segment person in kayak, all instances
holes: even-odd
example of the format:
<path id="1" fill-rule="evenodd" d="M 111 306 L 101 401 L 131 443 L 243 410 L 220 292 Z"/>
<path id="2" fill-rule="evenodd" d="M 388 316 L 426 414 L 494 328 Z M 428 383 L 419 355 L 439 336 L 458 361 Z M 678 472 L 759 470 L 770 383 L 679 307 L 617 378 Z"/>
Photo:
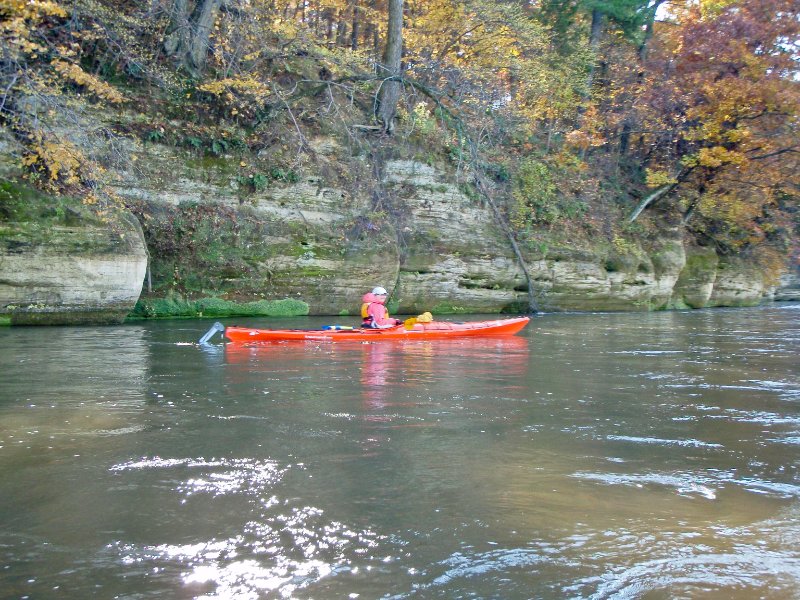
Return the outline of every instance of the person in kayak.
<path id="1" fill-rule="evenodd" d="M 363 303 L 361 309 L 362 323 L 362 327 L 369 328 L 376 328 L 381 329 L 395 327 L 402 324 L 402 321 L 390 317 L 385 305 L 388 294 L 385 288 L 378 286 L 361 298 Z"/>

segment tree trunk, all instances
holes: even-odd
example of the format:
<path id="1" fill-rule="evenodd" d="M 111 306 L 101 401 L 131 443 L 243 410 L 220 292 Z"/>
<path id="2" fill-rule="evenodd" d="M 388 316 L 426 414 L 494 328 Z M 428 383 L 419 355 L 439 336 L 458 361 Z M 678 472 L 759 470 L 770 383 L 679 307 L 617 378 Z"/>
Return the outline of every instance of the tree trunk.
<path id="1" fill-rule="evenodd" d="M 376 115 L 383 128 L 384 132 L 389 133 L 393 132 L 397 103 L 400 97 L 401 85 L 399 81 L 387 79 L 400 76 L 403 39 L 402 35 L 403 15 L 403 0 L 389 0 L 388 4 L 389 12 L 388 17 L 387 38 L 379 77 L 385 79 L 379 91 Z"/>
<path id="2" fill-rule="evenodd" d="M 187 0 L 175 0 L 172 4 L 170 15 L 170 24 L 164 40 L 164 48 L 168 57 L 177 56 L 184 53 L 188 47 L 190 29 Z"/>
<path id="3" fill-rule="evenodd" d="M 337 46 L 345 47 L 346 43 L 347 31 L 347 23 L 343 15 L 340 14 L 339 17 L 336 30 L 337 32 Z"/>
<path id="4" fill-rule="evenodd" d="M 474 142 L 469 142 L 470 147 L 471 159 L 474 171 L 474 182 L 477 190 L 486 201 L 491 208 L 496 221 L 508 239 L 526 280 L 528 292 L 528 312 L 535 314 L 539 312 L 539 310 L 532 278 L 525 259 L 517 243 L 512 231 L 493 198 L 490 186 L 486 184 L 481 168 L 476 166 L 479 164 L 477 151 Z"/>
<path id="5" fill-rule="evenodd" d="M 629 222 L 634 222 L 644 209 L 675 189 L 680 184 L 688 179 L 689 175 L 693 173 L 694 167 L 683 168 L 675 177 L 673 181 L 661 186 L 643 199 L 629 217 Z M 701 189 L 705 189 L 704 184 Z"/>
<path id="6" fill-rule="evenodd" d="M 351 50 L 356 51 L 358 47 L 359 30 L 360 26 L 359 19 L 359 11 L 357 3 L 357 0 L 353 2 L 353 13 L 352 17 L 351 38 Z"/>
<path id="7" fill-rule="evenodd" d="M 666 0 L 655 0 L 652 6 L 647 9 L 647 13 L 645 25 L 645 32 L 638 50 L 639 58 L 642 63 L 646 62 L 649 43 L 652 38 L 653 34 L 655 17 L 659 7 Z"/>
<path id="8" fill-rule="evenodd" d="M 623 125 L 619 143 L 619 155 L 622 156 L 626 155 L 628 151 L 630 143 L 630 139 L 631 125 L 629 121 L 629 117 L 626 117 Z"/>
<path id="9" fill-rule="evenodd" d="M 669 183 L 671 184 L 666 184 L 660 187 L 643 199 L 637 206 L 629 217 L 628 222 L 633 223 L 644 209 L 651 204 L 674 189 L 679 184 L 675 183 Z"/>
<path id="10" fill-rule="evenodd" d="M 604 15 L 599 8 L 595 7 L 592 11 L 592 17 L 590 35 L 590 47 L 592 55 L 592 60 L 587 80 L 587 96 L 591 98 L 591 91 L 593 86 L 597 61 L 599 53 L 599 48 L 603 30 Z"/>
<path id="11" fill-rule="evenodd" d="M 206 0 L 198 4 L 192 19 L 192 36 L 188 54 L 188 59 L 189 67 L 198 74 L 204 68 L 208 52 L 210 35 L 221 5 L 223 0 Z"/>
<path id="12" fill-rule="evenodd" d="M 334 33 L 335 27 L 335 17 L 334 13 L 332 9 L 326 9 L 324 13 L 324 19 L 326 28 L 326 32 L 325 36 L 328 44 L 335 43 L 335 37 Z"/>
<path id="13" fill-rule="evenodd" d="M 367 19 L 367 25 L 364 30 L 363 42 L 365 46 L 371 43 L 376 65 L 376 73 L 380 74 L 380 68 L 379 59 L 382 55 L 382 47 L 380 41 L 380 29 L 374 19 Z M 372 14 L 377 14 L 383 10 L 384 6 L 388 8 L 388 0 L 370 0 L 369 7 Z"/>

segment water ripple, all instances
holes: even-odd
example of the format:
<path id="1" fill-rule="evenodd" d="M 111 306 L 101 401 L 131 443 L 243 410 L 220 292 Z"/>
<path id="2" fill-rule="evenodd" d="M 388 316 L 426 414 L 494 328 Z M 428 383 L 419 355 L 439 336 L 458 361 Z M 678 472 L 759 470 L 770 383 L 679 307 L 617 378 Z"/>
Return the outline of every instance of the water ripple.
<path id="1" fill-rule="evenodd" d="M 293 506 L 294 500 L 281 500 L 275 493 L 275 487 L 292 466 L 279 467 L 278 462 L 248 459 L 163 458 L 153 457 L 116 464 L 110 470 L 119 473 L 156 469 L 187 471 L 193 476 L 171 483 L 175 492 L 185 496 L 204 494 L 212 498 L 244 496 L 250 500 L 250 513 L 259 516 L 244 523 L 238 534 L 225 538 L 213 538 L 192 543 L 136 544 L 118 541 L 106 547 L 125 565 L 151 564 L 153 571 L 180 569 L 182 583 L 194 591 L 202 587 L 202 593 L 192 597 L 208 599 L 256 599 L 268 594 L 289 598 L 297 591 L 335 574 L 358 570 L 355 564 L 379 565 L 385 560 L 386 538 L 367 530 L 358 529 L 341 522 L 325 518 L 322 510 L 313 506 Z"/>
<path id="2" fill-rule="evenodd" d="M 654 592 L 661 591 L 672 597 L 694 597 L 697 593 L 728 588 L 764 588 L 797 590 L 800 571 L 800 557 L 788 557 L 783 553 L 766 550 L 755 545 L 738 547 L 735 553 L 725 554 L 711 553 L 680 556 L 683 550 L 675 550 L 677 555 L 666 558 L 644 561 L 601 576 L 596 592 L 588 597 L 593 600 L 640 598 Z"/>
<path id="3" fill-rule="evenodd" d="M 764 495 L 770 495 L 785 499 L 800 497 L 800 485 L 782 482 L 768 481 L 751 477 L 738 477 L 732 472 L 720 470 L 708 470 L 705 475 L 691 472 L 681 473 L 668 473 L 624 474 L 580 472 L 573 473 L 571 477 L 599 482 L 609 485 L 623 485 L 641 488 L 647 484 L 651 484 L 674 488 L 677 494 L 685 496 L 699 495 L 710 500 L 717 499 L 718 489 L 726 485 L 734 485 L 748 492 Z"/>
<path id="4" fill-rule="evenodd" d="M 751 423 L 768 426 L 771 425 L 784 425 L 786 424 L 800 426 L 800 417 L 795 417 L 785 416 L 777 413 L 765 411 L 752 410 L 726 409 L 722 415 L 709 415 L 705 418 L 714 419 L 726 419 L 737 422 Z"/>
<path id="5" fill-rule="evenodd" d="M 119 542 L 108 546 L 109 551 L 117 553 L 124 564 L 151 563 L 156 571 L 171 565 L 180 568 L 182 584 L 193 589 L 199 585 L 212 588 L 194 598 L 213 599 L 257 599 L 269 592 L 277 593 L 279 597 L 290 598 L 298 591 L 318 582 L 326 577 L 358 571 L 358 567 L 352 567 L 356 560 L 363 566 L 367 561 L 379 565 L 385 558 L 376 555 L 385 538 L 367 530 L 358 531 L 340 522 L 325 520 L 321 510 L 313 507 L 295 507 L 287 513 L 267 516 L 263 521 L 252 521 L 246 524 L 240 534 L 224 539 L 213 539 L 191 544 L 136 545 Z"/>
<path id="6" fill-rule="evenodd" d="M 625 475 L 621 474 L 577 472 L 571 476 L 576 478 L 601 482 L 610 485 L 624 485 L 642 488 L 646 484 L 654 484 L 662 486 L 675 488 L 676 493 L 685 496 L 698 495 L 711 500 L 717 499 L 717 491 L 709 485 L 711 480 L 700 478 L 694 474 L 661 474 L 657 473 Z"/>
<path id="7" fill-rule="evenodd" d="M 704 442 L 693 439 L 666 439 L 616 435 L 607 435 L 606 439 L 614 441 L 627 441 L 636 443 L 687 447 L 706 448 L 723 448 L 722 444 Z"/>

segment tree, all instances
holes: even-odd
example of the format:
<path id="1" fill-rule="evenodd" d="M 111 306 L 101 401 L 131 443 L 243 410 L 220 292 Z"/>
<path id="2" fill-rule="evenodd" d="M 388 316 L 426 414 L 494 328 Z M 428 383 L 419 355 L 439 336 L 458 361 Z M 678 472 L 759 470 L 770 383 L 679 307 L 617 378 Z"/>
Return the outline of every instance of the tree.
<path id="1" fill-rule="evenodd" d="M 578 41 L 583 33 L 594 59 L 589 65 L 586 88 L 588 94 L 593 86 L 596 75 L 597 64 L 600 59 L 603 39 L 610 25 L 621 32 L 625 39 L 640 44 L 643 36 L 642 26 L 655 14 L 656 6 L 666 0 L 543 0 L 540 10 L 536 14 L 536 18 L 552 29 L 556 46 L 562 55 L 570 56 L 581 46 Z"/>
<path id="2" fill-rule="evenodd" d="M 385 133 L 392 133 L 402 83 L 398 80 L 401 72 L 401 66 L 403 43 L 402 29 L 403 25 L 403 0 L 388 0 L 388 27 L 383 60 L 379 67 L 378 75 L 384 79 L 378 95 L 376 115 Z"/>
<path id="3" fill-rule="evenodd" d="M 173 0 L 170 12 L 172 22 L 170 32 L 166 37 L 164 43 L 165 50 L 169 56 L 176 56 L 181 64 L 195 74 L 199 74 L 205 66 L 209 49 L 210 35 L 224 0 L 198 0 L 194 6 L 190 8 L 188 0 Z"/>
<path id="4" fill-rule="evenodd" d="M 663 42 L 648 65 L 649 82 L 637 105 L 652 107 L 642 113 L 644 130 L 666 132 L 662 135 L 646 134 L 641 143 L 656 150 L 648 154 L 649 181 L 655 190 L 637 209 L 633 219 L 649 204 L 675 194 L 684 201 L 684 222 L 695 220 L 694 228 L 735 250 L 765 240 L 769 232 L 762 226 L 766 213 L 774 209 L 777 197 L 796 196 L 799 183 L 797 166 L 800 155 L 800 89 L 797 48 L 790 41 L 800 39 L 800 7 L 796 0 L 740 0 L 728 3 L 691 5 L 679 14 L 680 24 L 664 31 Z"/>
<path id="5" fill-rule="evenodd" d="M 24 149 L 22 164 L 26 169 L 25 177 L 50 192 L 89 193 L 93 203 L 97 199 L 91 193 L 102 170 L 71 141 L 60 138 L 48 122 L 51 115 L 60 114 L 63 119 L 75 114 L 64 100 L 64 96 L 75 91 L 98 103 L 122 104 L 125 98 L 117 89 L 82 67 L 80 54 L 76 51 L 81 41 L 92 40 L 92 32 L 78 32 L 67 26 L 70 13 L 59 1 L 28 2 L 19 0 L 0 3 L 0 90 L 0 123 L 12 133 Z"/>

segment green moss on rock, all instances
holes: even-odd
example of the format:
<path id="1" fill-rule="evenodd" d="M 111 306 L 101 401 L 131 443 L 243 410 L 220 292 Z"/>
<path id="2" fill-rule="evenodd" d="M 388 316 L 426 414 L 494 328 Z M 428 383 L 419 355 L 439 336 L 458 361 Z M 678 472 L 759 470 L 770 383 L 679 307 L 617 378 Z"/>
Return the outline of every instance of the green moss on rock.
<path id="1" fill-rule="evenodd" d="M 117 310 L 106 309 L 100 310 L 82 310 L 78 308 L 67 310 L 54 311 L 45 306 L 39 310 L 15 310 L 0 316 L 0 325 L 41 325 L 45 326 L 82 325 L 107 325 L 124 323 L 128 310 L 124 308 Z"/>
<path id="2" fill-rule="evenodd" d="M 168 318 L 215 318 L 239 316 L 257 316 L 280 317 L 304 316 L 309 313 L 309 305 L 302 301 L 293 299 L 271 300 L 262 300 L 243 303 L 212 297 L 195 300 L 186 300 L 176 294 L 161 298 L 147 298 L 139 300 L 130 315 L 130 319 Z"/>
<path id="3" fill-rule="evenodd" d="M 17 181 L 0 179 L 0 223 L 14 223 L 16 231 L 21 224 L 26 224 L 31 231 L 46 231 L 48 227 L 59 226 L 67 227 L 84 226 L 88 224 L 98 225 L 103 222 L 98 215 L 89 207 L 83 204 L 81 200 L 65 196 L 56 197 L 47 195 L 31 187 Z"/>
<path id="4" fill-rule="evenodd" d="M 448 303 L 440 303 L 433 306 L 429 311 L 434 314 L 467 314 L 475 311 L 469 307 L 456 306 Z"/>
<path id="5" fill-rule="evenodd" d="M 702 308 L 706 306 L 709 300 L 717 274 L 717 268 L 719 259 L 713 248 L 695 247 L 687 250 L 685 265 L 674 287 L 670 308 L 680 309 L 685 307 L 694 308 Z"/>
<path id="6" fill-rule="evenodd" d="M 84 204 L 80 199 L 64 196 L 50 196 L 19 182 L 0 179 L 0 248 L 15 252 L 43 246 L 64 254 L 77 254 L 126 253 L 136 246 L 139 241 L 133 232 L 140 229 L 132 215 L 118 207 L 106 206 L 99 211 L 96 207 Z"/>

